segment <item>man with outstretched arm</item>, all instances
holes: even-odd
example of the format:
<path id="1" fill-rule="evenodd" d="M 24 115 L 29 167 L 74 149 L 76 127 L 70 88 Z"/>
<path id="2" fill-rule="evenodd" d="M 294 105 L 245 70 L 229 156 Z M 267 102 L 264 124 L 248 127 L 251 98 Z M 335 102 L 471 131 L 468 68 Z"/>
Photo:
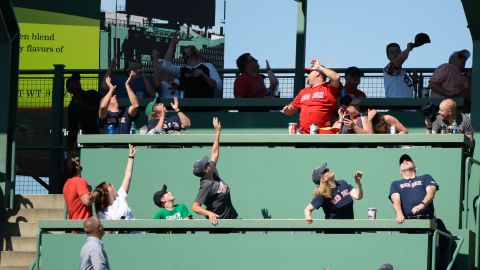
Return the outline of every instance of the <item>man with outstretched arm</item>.
<path id="1" fill-rule="evenodd" d="M 206 155 L 202 159 L 195 161 L 193 168 L 193 174 L 198 177 L 200 177 L 200 185 L 198 194 L 193 203 L 192 208 L 193 211 L 198 214 L 207 217 L 213 225 L 218 223 L 217 219 L 236 219 L 238 215 L 232 203 L 230 195 L 230 190 L 228 186 L 220 177 L 217 170 L 217 163 L 219 155 L 219 150 L 220 146 L 219 142 L 221 130 L 221 124 L 217 117 L 213 117 L 213 125 L 215 129 L 215 136 L 211 152 L 210 161 Z M 202 209 L 201 205 L 205 205 L 206 207 Z"/>

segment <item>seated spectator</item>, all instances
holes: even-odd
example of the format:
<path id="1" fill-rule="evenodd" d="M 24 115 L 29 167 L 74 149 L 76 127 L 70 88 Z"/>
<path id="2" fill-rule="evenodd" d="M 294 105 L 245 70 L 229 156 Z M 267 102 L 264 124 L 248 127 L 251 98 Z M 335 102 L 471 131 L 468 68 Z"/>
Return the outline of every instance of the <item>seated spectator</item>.
<path id="1" fill-rule="evenodd" d="M 340 109 L 339 107 L 338 113 L 339 117 L 333 126 L 335 128 L 340 128 L 339 134 L 367 134 L 371 128 L 368 128 L 369 122 L 366 116 L 361 113 L 359 106 L 363 99 L 353 96 L 355 95 L 350 94 L 342 97 L 339 101 Z"/>
<path id="2" fill-rule="evenodd" d="M 85 220 L 92 216 L 92 205 L 98 195 L 98 191 L 91 192 L 87 180 L 81 177 L 82 167 L 79 161 L 73 158 L 64 159 L 62 170 L 63 175 L 68 179 L 64 185 L 63 190 L 63 194 L 65 201 L 68 214 L 68 219 L 79 220 Z"/>
<path id="3" fill-rule="evenodd" d="M 235 79 L 234 86 L 234 94 L 235 98 L 262 98 L 266 96 L 268 91 L 270 94 L 270 96 L 274 96 L 274 93 L 278 87 L 278 80 L 273 72 L 270 67 L 268 60 L 266 62 L 266 66 L 270 83 L 268 90 L 264 83 L 265 76 L 259 73 L 259 68 L 258 60 L 253 57 L 248 53 L 245 53 L 237 58 L 236 63 L 239 70 L 241 74 Z"/>
<path id="4" fill-rule="evenodd" d="M 155 96 L 155 89 L 151 84 L 148 77 L 146 76 L 144 72 L 142 63 L 138 60 L 130 60 L 127 65 L 125 69 L 125 74 L 111 79 L 111 83 L 117 87 L 117 98 L 125 99 L 129 97 L 126 87 L 127 80 L 130 80 L 130 84 L 138 98 L 142 99 L 147 97 L 151 97 Z M 113 68 L 117 66 L 117 58 L 115 57 L 111 62 L 105 75 L 101 85 L 103 90 L 108 90 L 109 86 L 106 81 L 107 77 L 112 77 L 112 72 Z M 133 78 L 131 75 L 133 70 Z"/>
<path id="5" fill-rule="evenodd" d="M 168 72 L 180 81 L 180 89 L 184 90 L 184 98 L 213 98 L 216 91 L 222 91 L 222 81 L 215 67 L 210 63 L 202 63 L 199 55 L 195 46 L 189 45 L 183 48 L 182 54 L 185 66 L 180 66 L 172 63 L 176 47 L 180 39 L 178 32 L 172 36 L 172 40 L 164 57 L 163 66 Z"/>
<path id="6" fill-rule="evenodd" d="M 101 133 L 106 134 L 128 134 L 134 118 L 137 117 L 139 105 L 138 100 L 133 90 L 129 84 L 135 75 L 135 71 L 131 71 L 129 79 L 126 81 L 125 85 L 131 105 L 126 109 L 120 109 L 116 93 L 116 87 L 111 82 L 111 78 L 107 76 L 106 82 L 109 87 L 109 90 L 100 103 L 100 107 L 98 113 L 98 122 Z"/>
<path id="7" fill-rule="evenodd" d="M 451 99 L 445 99 L 440 103 L 438 115 L 436 119 L 431 125 L 432 130 L 431 130 L 433 134 L 440 134 L 442 129 L 447 133 L 456 133 L 465 134 L 470 140 L 472 147 L 474 142 L 474 136 L 473 138 L 474 129 L 472 125 L 470 117 L 468 115 L 461 113 L 457 113 L 457 106 L 455 101 Z M 452 126 L 457 125 L 457 131 L 452 131 Z M 428 122 L 427 125 L 428 128 Z"/>
<path id="8" fill-rule="evenodd" d="M 395 130 L 395 134 L 408 134 L 408 129 L 397 119 L 393 116 L 380 113 L 373 109 L 369 109 L 367 118 L 369 122 L 371 129 L 369 129 L 369 134 L 391 134 L 393 126 Z"/>
<path id="9" fill-rule="evenodd" d="M 191 219 L 192 215 L 188 209 L 184 204 L 174 204 L 175 197 L 172 193 L 167 191 L 167 186 L 163 184 L 163 188 L 155 193 L 153 197 L 153 200 L 156 205 L 161 208 L 155 215 L 153 218 L 154 219 L 176 220 Z"/>
<path id="10" fill-rule="evenodd" d="M 156 94 L 157 97 L 166 98 L 171 98 L 176 97 L 183 98 L 183 90 L 179 90 L 179 81 L 168 73 L 162 66 L 163 60 L 159 60 L 159 52 L 156 48 L 152 52 L 153 74 L 154 83 L 155 87 L 158 91 Z"/>
<path id="11" fill-rule="evenodd" d="M 470 57 L 470 52 L 466 49 L 459 51 L 455 51 L 450 55 L 448 63 L 445 63 L 436 68 L 429 82 L 429 85 L 431 89 L 430 98 L 443 98 L 462 97 L 466 99 L 466 103 L 468 103 L 470 99 L 470 85 L 471 73 L 463 73 L 467 59 Z"/>
<path id="12" fill-rule="evenodd" d="M 354 219 L 353 204 L 353 199 L 358 200 L 363 199 L 363 193 L 362 186 L 360 181 L 363 175 L 361 171 L 357 171 L 354 176 L 356 187 L 352 187 L 349 183 L 343 180 L 335 180 L 335 173 L 327 167 L 327 163 L 325 163 L 313 171 L 312 180 L 317 186 L 314 191 L 314 199 L 308 204 L 304 210 L 305 220 L 307 224 L 311 224 L 312 220 L 311 213 L 316 209 L 322 207 L 325 214 L 325 219 Z"/>
<path id="13" fill-rule="evenodd" d="M 95 189 L 99 194 L 95 201 L 95 205 L 98 217 L 100 219 L 119 220 L 124 219 L 129 220 L 134 219 L 133 213 L 128 205 L 127 200 L 132 174 L 136 149 L 133 145 L 129 144 L 129 154 L 124 177 L 121 186 L 117 192 L 112 184 L 105 182 L 100 183 Z"/>
<path id="14" fill-rule="evenodd" d="M 408 59 L 410 53 L 413 49 L 413 43 L 408 43 L 407 48 L 402 52 L 399 44 L 395 43 L 389 43 L 386 48 L 387 57 L 389 62 L 383 71 L 385 94 L 385 98 L 412 98 L 414 91 L 414 82 L 410 75 L 402 68 L 403 63 Z"/>
<path id="15" fill-rule="evenodd" d="M 366 94 L 362 91 L 358 89 L 358 85 L 360 84 L 361 79 L 364 75 L 362 71 L 357 67 L 353 66 L 350 66 L 345 72 L 345 84 L 344 89 L 346 90 L 346 94 L 349 95 L 353 95 L 356 97 L 361 97 L 365 98 Z"/>
<path id="16" fill-rule="evenodd" d="M 191 126 L 191 122 L 187 115 L 179 109 L 179 102 L 177 97 L 173 97 L 174 102 L 170 104 L 175 112 L 176 114 L 166 118 L 167 110 L 163 103 L 157 102 L 157 99 L 156 99 L 148 104 L 145 111 L 149 118 L 148 121 L 148 134 L 179 134 L 182 130 L 186 130 Z"/>
<path id="17" fill-rule="evenodd" d="M 336 98 L 340 97 L 342 86 L 340 82 L 340 76 L 334 71 L 323 66 L 315 58 L 311 60 L 312 67 L 304 69 L 308 72 L 307 82 L 309 87 L 302 89 L 292 102 L 284 107 L 282 110 L 284 114 L 288 116 L 292 115 L 298 111 L 300 111 L 300 133 L 305 134 L 310 133 L 310 128 L 312 124 L 316 124 L 320 128 L 330 127 L 333 123 L 333 117 L 337 107 Z M 327 76 L 330 80 L 326 81 Z"/>
<path id="18" fill-rule="evenodd" d="M 97 122 L 97 115 L 99 108 L 100 96 L 97 90 L 90 90 L 86 91 L 82 89 L 80 78 L 81 80 L 80 74 L 74 72 L 66 82 L 66 88 L 69 93 L 72 94 L 72 98 L 68 106 L 68 130 L 67 147 L 71 148 L 76 146 L 77 136 L 80 130 L 82 130 L 82 134 L 98 134 L 99 130 Z"/>

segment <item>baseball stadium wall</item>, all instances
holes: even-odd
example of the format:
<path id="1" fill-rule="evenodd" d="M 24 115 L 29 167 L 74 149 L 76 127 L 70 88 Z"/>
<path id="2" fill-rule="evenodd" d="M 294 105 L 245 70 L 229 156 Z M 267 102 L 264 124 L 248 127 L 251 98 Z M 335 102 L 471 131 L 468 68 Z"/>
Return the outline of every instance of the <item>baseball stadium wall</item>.
<path id="1" fill-rule="evenodd" d="M 192 221 L 164 221 L 151 219 L 158 209 L 153 202 L 153 195 L 164 183 L 174 195 L 177 203 L 185 203 L 190 209 L 199 187 L 199 179 L 192 174 L 192 164 L 210 152 L 214 134 L 185 134 L 162 136 L 136 135 L 80 135 L 83 175 L 93 187 L 104 180 L 120 187 L 128 154 L 128 142 L 138 145 L 128 202 L 137 220 L 104 221 L 105 229 L 120 232 L 107 235 L 103 238 L 112 269 L 213 269 L 290 269 L 294 268 L 375 269 L 387 262 L 399 269 L 436 269 L 441 253 L 446 262 L 460 269 L 474 269 L 478 261 L 475 250 L 478 241 L 473 232 L 477 230 L 475 201 L 478 195 L 478 175 L 476 162 L 465 154 L 469 140 L 462 135 L 450 135 L 434 136 L 421 134 L 399 135 L 269 135 L 223 134 L 220 140 L 219 174 L 230 186 L 233 203 L 241 218 L 234 220 L 222 220 L 215 226 L 197 214 Z M 400 179 L 398 160 L 405 153 L 410 155 L 417 165 L 417 175 L 430 174 L 438 183 L 440 188 L 434 200 L 436 216 L 442 219 L 451 234 L 444 234 L 436 229 L 435 223 L 429 220 L 408 220 L 401 224 L 395 223 L 395 214 L 388 196 L 391 181 Z M 303 210 L 311 200 L 314 186 L 311 180 L 312 170 L 327 161 L 328 167 L 335 172 L 336 178 L 352 183 L 355 170 L 362 170 L 364 198 L 354 203 L 355 220 L 324 220 L 322 211 L 315 211 L 313 224 L 305 224 Z M 49 232 L 81 229 L 82 221 L 49 220 L 40 222 L 39 245 L 39 259 L 42 269 L 78 269 L 78 253 L 86 237 L 81 234 L 61 234 Z M 450 242 L 449 251 L 439 250 L 438 241 L 443 238 Z M 367 208 L 377 208 L 376 220 L 367 220 Z"/>

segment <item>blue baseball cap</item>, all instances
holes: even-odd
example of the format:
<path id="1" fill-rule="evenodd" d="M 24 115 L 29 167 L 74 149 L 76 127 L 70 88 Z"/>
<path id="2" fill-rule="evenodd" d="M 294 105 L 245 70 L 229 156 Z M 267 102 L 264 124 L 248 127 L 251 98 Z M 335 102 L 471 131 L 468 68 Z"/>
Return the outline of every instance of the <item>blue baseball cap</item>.
<path id="1" fill-rule="evenodd" d="M 319 185 L 320 181 L 320 178 L 323 173 L 324 173 L 327 168 L 327 164 L 325 161 L 325 163 L 315 169 L 314 170 L 312 174 L 312 181 L 317 185 Z"/>

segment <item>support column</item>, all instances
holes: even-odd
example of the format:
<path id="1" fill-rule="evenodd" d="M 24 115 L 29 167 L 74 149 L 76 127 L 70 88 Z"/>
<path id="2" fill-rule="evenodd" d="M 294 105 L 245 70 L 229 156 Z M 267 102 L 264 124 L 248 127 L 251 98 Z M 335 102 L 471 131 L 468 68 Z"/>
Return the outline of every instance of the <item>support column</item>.
<path id="1" fill-rule="evenodd" d="M 61 166 L 63 158 L 62 129 L 63 124 L 64 96 L 64 65 L 56 64 L 54 67 L 54 73 L 52 97 L 51 126 L 50 143 L 51 151 L 50 149 L 49 188 L 49 194 L 61 194 L 63 184 L 61 174 Z"/>
<path id="2" fill-rule="evenodd" d="M 297 0 L 297 20 L 296 43 L 296 49 L 295 72 L 294 87 L 293 91 L 295 96 L 301 89 L 305 87 L 305 73 L 304 69 L 305 65 L 306 38 L 306 33 L 307 11 L 307 0 Z"/>
<path id="3" fill-rule="evenodd" d="M 19 49 L 19 28 L 14 13 L 11 1 L 0 1 L 0 58 L 2 62 L 0 66 L 0 221 L 3 221 L 5 217 L 5 209 L 9 207 L 8 201 L 10 192 L 11 171 L 13 159 L 11 160 L 13 134 L 16 123 L 17 97 L 18 87 Z"/>

